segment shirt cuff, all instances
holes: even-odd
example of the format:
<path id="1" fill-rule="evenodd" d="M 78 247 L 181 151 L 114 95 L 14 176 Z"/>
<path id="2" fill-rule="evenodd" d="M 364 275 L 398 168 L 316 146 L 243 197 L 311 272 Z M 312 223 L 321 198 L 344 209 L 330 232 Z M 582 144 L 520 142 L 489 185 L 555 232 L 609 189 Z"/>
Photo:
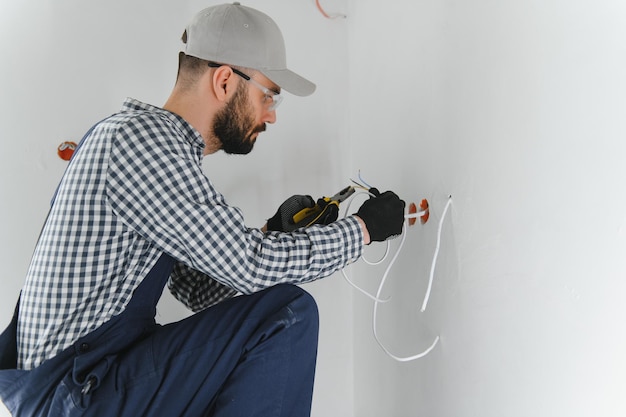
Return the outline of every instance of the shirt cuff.
<path id="1" fill-rule="evenodd" d="M 361 226 L 357 218 L 353 215 L 349 215 L 332 223 L 332 226 L 337 227 L 340 231 L 346 244 L 346 248 L 345 252 L 347 261 L 346 264 L 352 263 L 359 259 L 362 254 L 364 243 L 363 244 L 364 236 Z"/>

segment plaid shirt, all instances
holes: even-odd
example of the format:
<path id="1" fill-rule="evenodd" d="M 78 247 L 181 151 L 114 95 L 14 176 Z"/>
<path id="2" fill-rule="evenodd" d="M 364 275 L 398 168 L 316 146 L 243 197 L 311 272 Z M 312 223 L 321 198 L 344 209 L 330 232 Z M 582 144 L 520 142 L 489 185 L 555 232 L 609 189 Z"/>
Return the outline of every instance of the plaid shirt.
<path id="1" fill-rule="evenodd" d="M 77 151 L 60 183 L 56 198 L 36 247 L 22 292 L 18 328 L 18 368 L 31 370 L 124 310 L 134 290 L 162 254 L 167 253 L 178 261 L 168 283 L 169 290 L 192 311 L 199 311 L 237 293 L 249 294 L 278 283 L 303 283 L 329 275 L 358 258 L 362 250 L 362 232 L 353 215 L 327 226 L 309 228 L 291 233 L 263 233 L 259 230 L 246 227 L 240 210 L 227 204 L 202 171 L 201 164 L 204 142 L 200 134 L 178 115 L 128 98 L 120 112 L 99 123 Z"/>

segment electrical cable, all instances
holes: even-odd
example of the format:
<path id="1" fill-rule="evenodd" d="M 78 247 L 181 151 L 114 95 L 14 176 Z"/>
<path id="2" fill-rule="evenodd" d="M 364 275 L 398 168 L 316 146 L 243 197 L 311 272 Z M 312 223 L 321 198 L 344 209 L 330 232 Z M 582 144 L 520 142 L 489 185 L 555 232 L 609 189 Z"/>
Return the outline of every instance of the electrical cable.
<path id="1" fill-rule="evenodd" d="M 358 177 L 362 184 L 363 184 L 368 188 L 366 189 L 374 188 L 370 185 L 362 178 L 360 168 L 358 171 Z"/>
<path id="2" fill-rule="evenodd" d="M 381 299 L 377 296 L 375 296 L 366 291 L 350 280 L 346 273 L 344 269 L 342 269 L 341 272 L 344 278 L 349 284 L 369 298 L 373 300 L 376 303 L 383 303 L 389 301 L 390 297 L 385 299 Z M 379 261 L 373 262 L 368 261 L 361 255 L 361 259 L 366 263 L 373 266 L 382 263 L 387 258 L 389 251 L 390 247 L 390 243 L 388 240 L 385 253 Z M 352 202 L 357 195 L 366 195 L 375 196 L 367 191 L 355 193 L 347 202 L 344 212 L 344 218 L 349 211 Z M 351 180 L 363 188 L 366 188 L 353 180 Z"/>
<path id="3" fill-rule="evenodd" d="M 393 359 L 400 362 L 406 362 L 422 358 L 432 351 L 441 337 L 437 336 L 433 342 L 427 349 L 420 353 L 411 356 L 403 357 L 395 355 L 383 344 L 378 335 L 376 328 L 378 307 L 378 303 L 374 302 L 372 325 L 375 340 L 387 355 Z M 429 283 L 429 287 L 424 299 L 421 312 L 423 312 L 428 301 L 434 275 L 435 267 L 439 251 L 441 233 L 443 221 L 447 211 L 451 203 L 451 197 L 449 197 L 440 221 L 440 226 L 438 230 L 437 246 L 432 262 Z M 406 222 L 403 227 L 402 239 L 398 248 L 394 256 L 391 260 L 386 269 L 376 294 L 376 298 L 379 298 L 388 274 L 400 253 L 406 238 Z"/>
<path id="4" fill-rule="evenodd" d="M 437 241 L 430 272 L 429 282 L 425 296 L 423 302 L 421 309 L 421 312 L 424 312 L 426 308 L 429 299 L 433 281 L 436 263 L 440 248 L 441 240 L 441 234 L 444 220 L 447 212 L 452 202 L 451 196 L 450 195 L 443 211 L 438 227 L 437 237 Z"/>
<path id="5" fill-rule="evenodd" d="M 381 299 L 371 294 L 357 285 L 349 279 L 343 268 L 341 272 L 345 280 L 352 286 L 366 296 L 371 299 L 377 304 L 380 303 L 384 303 L 389 301 L 391 297 L 389 297 L 385 299 Z"/>
<path id="6" fill-rule="evenodd" d="M 419 212 L 407 214 L 405 216 L 406 219 L 416 218 L 421 217 L 427 213 L 428 213 L 428 210 L 424 210 Z"/>
<path id="7" fill-rule="evenodd" d="M 344 270 L 341 271 L 345 279 L 354 287 L 374 301 L 372 320 L 372 327 L 375 340 L 387 355 L 393 359 L 400 362 L 406 362 L 422 358 L 432 351 L 441 337 L 437 336 L 433 342 L 425 351 L 411 356 L 401 357 L 394 354 L 383 344 L 378 335 L 376 327 L 378 308 L 379 303 L 388 301 L 390 298 L 384 299 L 380 299 L 381 293 L 390 271 L 399 255 L 404 245 L 406 238 L 406 221 L 403 225 L 402 236 L 400 243 L 395 253 L 386 268 L 379 285 L 375 297 L 359 287 L 350 280 Z M 430 295 L 434 278 L 436 264 L 440 249 L 443 222 L 445 218 L 452 201 L 452 197 L 450 195 L 443 211 L 438 227 L 436 246 L 431 266 L 428 287 L 422 305 L 421 312 L 425 311 Z M 413 213 L 405 215 L 405 219 L 420 217 L 427 213 L 428 209 L 417 213 Z M 371 265 L 377 265 L 383 262 L 389 253 L 390 241 L 387 241 L 387 248 L 385 254 L 381 260 L 374 263 L 365 262 Z M 352 201 L 351 199 L 346 210 L 346 214 Z M 359 172 L 359 179 L 366 184 L 361 177 Z M 371 194 L 369 193 L 356 193 L 359 194 Z M 358 184 L 355 180 L 352 181 Z"/>

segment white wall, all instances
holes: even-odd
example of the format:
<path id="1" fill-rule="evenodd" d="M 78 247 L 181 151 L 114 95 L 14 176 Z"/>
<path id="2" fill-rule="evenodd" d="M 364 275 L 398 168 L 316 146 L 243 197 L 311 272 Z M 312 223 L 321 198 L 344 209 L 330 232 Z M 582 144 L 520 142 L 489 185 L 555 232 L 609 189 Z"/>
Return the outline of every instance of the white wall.
<path id="1" fill-rule="evenodd" d="M 365 179 L 381 188 L 393 188 L 409 201 L 429 198 L 434 213 L 427 225 L 410 230 L 409 241 L 384 293 L 393 297 L 389 305 L 381 306 L 380 329 L 387 346 L 406 356 L 426 348 L 438 333 L 442 341 L 426 358 L 407 364 L 394 363 L 371 340 L 371 302 L 355 295 L 355 416 L 621 416 L 626 415 L 626 333 L 622 330 L 626 309 L 623 297 L 626 286 L 626 194 L 624 190 L 626 142 L 626 4 L 622 1 L 547 0 L 537 1 L 391 1 L 355 0 L 350 2 L 351 132 L 354 166 L 362 169 Z M 435 242 L 436 226 L 448 193 L 454 200 L 443 230 L 443 240 L 434 289 L 427 312 L 419 314 Z M 371 290 L 379 280 L 380 271 L 359 266 L 355 279 Z"/>
<path id="2" fill-rule="evenodd" d="M 0 133 L 4 146 L 0 159 L 0 193 L 3 197 L 0 206 L 0 261 L 4 269 L 3 289 L 0 299 L 0 324 L 3 328 L 9 322 L 49 201 L 66 165 L 56 154 L 56 147 L 64 140 L 78 141 L 91 124 L 116 111 L 128 95 L 159 106 L 164 103 L 174 82 L 181 34 L 187 21 L 196 12 L 216 1 L 113 0 L 84 2 L 77 0 L 33 1 L 1 0 L 0 5 Z M 253 153 L 244 157 L 217 155 L 205 159 L 205 170 L 231 203 L 242 208 L 250 225 L 262 225 L 284 199 L 293 193 L 307 193 L 316 196 L 333 193 L 345 186 L 349 168 L 345 164 L 347 125 L 346 103 L 347 85 L 346 25 L 338 25 L 321 17 L 312 1 L 251 0 L 243 4 L 263 10 L 277 21 L 285 37 L 290 67 L 318 84 L 317 93 L 306 99 L 287 94 L 278 114 L 278 122 L 261 136 Z M 306 286 L 319 301 L 321 317 L 320 347 L 313 415 L 352 415 L 352 381 L 351 290 L 336 278 Z M 166 295 L 158 310 L 160 322 L 175 320 L 188 314 Z"/>

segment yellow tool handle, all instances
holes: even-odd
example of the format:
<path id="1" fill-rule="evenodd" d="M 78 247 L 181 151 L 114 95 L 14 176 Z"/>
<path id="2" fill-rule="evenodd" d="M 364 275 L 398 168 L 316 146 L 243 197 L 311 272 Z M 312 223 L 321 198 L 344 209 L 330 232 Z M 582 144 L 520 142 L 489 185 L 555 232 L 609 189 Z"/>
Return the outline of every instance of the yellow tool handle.
<path id="1" fill-rule="evenodd" d="M 322 213 L 325 210 L 316 203 L 314 207 L 303 209 L 294 215 L 293 218 L 294 224 L 298 224 L 302 221 L 310 217 L 313 217 L 313 221 L 317 220 L 318 215 Z M 324 196 L 323 200 L 330 204 L 330 198 Z M 334 203 L 338 205 L 335 201 Z"/>

